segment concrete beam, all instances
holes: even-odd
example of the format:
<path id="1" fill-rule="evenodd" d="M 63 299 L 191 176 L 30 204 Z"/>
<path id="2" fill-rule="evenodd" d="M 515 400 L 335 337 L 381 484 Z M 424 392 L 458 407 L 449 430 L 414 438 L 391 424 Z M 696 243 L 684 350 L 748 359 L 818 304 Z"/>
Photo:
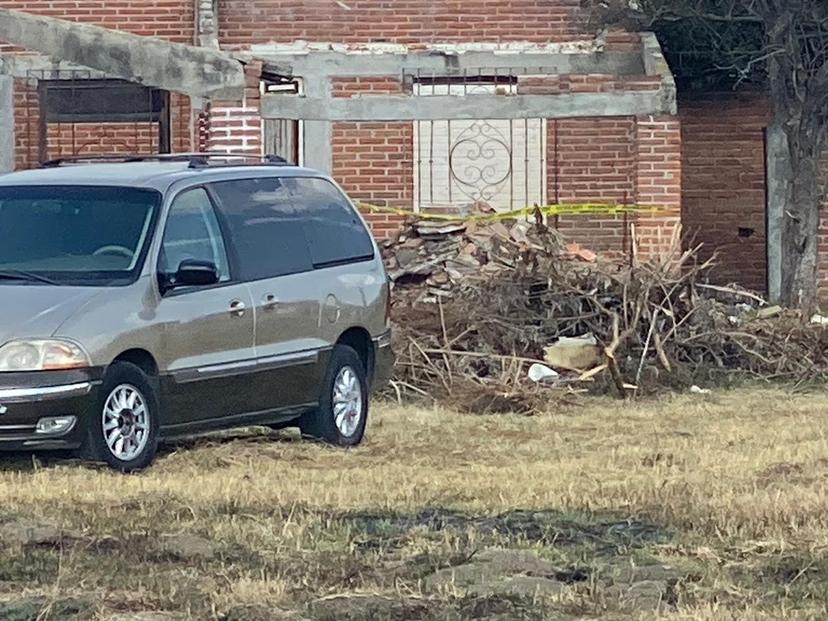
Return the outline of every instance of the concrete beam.
<path id="1" fill-rule="evenodd" d="M 167 41 L 49 17 L 37 16 L 7 9 L 0 9 L 0 40 L 32 51 L 104 72 L 109 76 L 192 96 L 231 100 L 242 100 L 244 94 L 245 80 L 242 64 L 232 57 L 217 50 L 206 49 Z"/>
<path id="2" fill-rule="evenodd" d="M 303 164 L 327 174 L 333 174 L 332 123 L 326 120 L 308 120 L 303 125 Z M 307 81 L 305 86 L 308 96 L 317 98 L 321 100 L 328 100 L 331 96 L 331 79 L 323 78 Z M 282 98 L 293 98 L 281 94 Z M 271 97 L 280 97 L 280 95 L 274 95 Z"/>
<path id="3" fill-rule="evenodd" d="M 677 105 L 677 88 L 674 76 L 664 55 L 663 50 L 655 34 L 651 32 L 641 33 L 642 45 L 642 61 L 646 76 L 661 76 L 661 91 L 664 95 L 666 103 L 672 102 L 670 114 L 674 115 L 678 114 Z"/>
<path id="4" fill-rule="evenodd" d="M 93 79 L 101 79 L 109 77 L 103 72 L 79 65 L 49 58 L 44 56 L 26 55 L 13 55 L 11 56 L 0 57 L 0 75 L 5 75 L 21 79 L 65 79 L 71 74 L 78 74 L 78 77 Z"/>
<path id="5" fill-rule="evenodd" d="M 383 53 L 312 52 L 292 54 L 256 50 L 256 57 L 265 61 L 267 69 L 281 75 L 308 77 L 343 77 L 398 76 L 404 73 L 444 76 L 469 74 L 474 75 L 481 70 L 489 74 L 494 70 L 502 70 L 505 74 L 509 70 L 520 69 L 522 73 L 550 75 L 571 74 L 602 74 L 622 76 L 644 74 L 644 68 L 641 54 L 630 52 L 559 53 L 472 51 L 454 54 L 440 51 L 401 54 Z"/>
<path id="6" fill-rule="evenodd" d="M 783 128 L 779 124 L 771 123 L 768 128 L 766 137 L 767 145 L 767 229 L 766 234 L 767 246 L 768 291 L 770 301 L 775 303 L 780 300 L 782 289 L 782 239 L 785 216 L 786 198 L 792 173 L 787 146 L 787 137 Z"/>
<path id="7" fill-rule="evenodd" d="M 675 102 L 660 91 L 504 96 L 498 95 L 440 96 L 364 96 L 351 98 L 295 97 L 280 95 L 264 95 L 262 102 L 262 117 L 312 121 L 391 121 L 557 118 L 624 116 L 674 114 Z"/>
<path id="8" fill-rule="evenodd" d="M 12 171 L 15 167 L 15 138 L 13 92 L 13 78 L 0 75 L 0 174 Z"/>

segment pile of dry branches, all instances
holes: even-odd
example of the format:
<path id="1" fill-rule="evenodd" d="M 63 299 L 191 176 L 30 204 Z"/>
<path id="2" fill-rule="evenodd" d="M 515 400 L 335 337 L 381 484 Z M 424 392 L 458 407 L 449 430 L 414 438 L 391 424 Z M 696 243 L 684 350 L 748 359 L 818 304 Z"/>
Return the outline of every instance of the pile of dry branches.
<path id="1" fill-rule="evenodd" d="M 759 297 L 735 287 L 719 287 L 703 284 L 711 263 L 699 263 L 696 250 L 682 251 L 678 229 L 671 241 L 671 250 L 657 259 L 625 266 L 599 260 L 576 245 L 566 243 L 538 217 L 535 223 L 518 222 L 466 225 L 459 223 L 441 226 L 415 221 L 383 249 L 389 273 L 395 284 L 393 309 L 398 363 L 393 385 L 398 397 L 417 396 L 452 402 L 471 411 L 537 411 L 553 400 L 580 392 L 613 391 L 625 397 L 654 390 L 723 382 L 728 377 L 746 377 L 799 383 L 828 380 L 828 328 L 804 324 L 798 314 L 768 307 Z"/>

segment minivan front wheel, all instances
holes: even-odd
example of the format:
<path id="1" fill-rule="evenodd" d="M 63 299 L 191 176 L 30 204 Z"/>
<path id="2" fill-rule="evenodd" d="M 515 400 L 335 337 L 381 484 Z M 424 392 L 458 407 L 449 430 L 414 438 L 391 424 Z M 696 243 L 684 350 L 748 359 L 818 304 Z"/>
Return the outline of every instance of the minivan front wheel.
<path id="1" fill-rule="evenodd" d="M 323 385 L 318 407 L 304 416 L 300 424 L 302 434 L 339 446 L 347 447 L 359 445 L 364 436 L 368 414 L 368 400 L 369 396 L 365 365 L 355 350 L 348 346 L 337 345 L 333 350 Z"/>
<path id="2" fill-rule="evenodd" d="M 157 395 L 146 374 L 137 366 L 124 362 L 117 362 L 112 365 L 104 378 L 97 409 L 90 418 L 88 432 L 91 457 L 123 472 L 129 472 L 144 469 L 151 463 L 156 453 L 159 421 L 158 416 L 159 408 Z"/>

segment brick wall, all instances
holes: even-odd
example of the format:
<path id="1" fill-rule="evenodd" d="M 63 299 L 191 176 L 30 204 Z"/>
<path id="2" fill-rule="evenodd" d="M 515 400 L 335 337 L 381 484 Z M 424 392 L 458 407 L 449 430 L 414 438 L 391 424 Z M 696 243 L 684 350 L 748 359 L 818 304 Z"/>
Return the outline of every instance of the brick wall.
<path id="1" fill-rule="evenodd" d="M 128 31 L 139 35 L 156 36 L 183 43 L 192 43 L 194 38 L 194 5 L 192 1 L 168 0 L 81 0 L 63 1 L 41 0 L 0 0 L 0 8 L 18 10 L 29 13 L 94 24 L 109 28 Z M 0 54 L 12 49 L 0 43 Z"/>
<path id="2" fill-rule="evenodd" d="M 569 238 L 616 258 L 630 255 L 632 224 L 637 223 L 640 249 L 644 256 L 664 249 L 670 238 L 670 229 L 677 223 L 680 203 L 680 137 L 675 119 L 639 120 L 631 117 L 605 118 L 548 120 L 547 125 L 547 194 L 549 203 L 572 203 L 649 204 L 669 207 L 671 212 L 657 217 L 631 216 L 561 216 L 551 221 Z M 412 209 L 414 197 L 414 167 L 413 123 L 335 123 L 333 131 L 333 151 L 334 175 L 355 199 L 377 205 Z M 348 97 L 363 93 L 398 93 L 403 90 L 399 78 L 337 79 L 332 86 L 335 96 Z M 545 79 L 521 84 L 521 92 L 546 92 L 563 84 L 574 83 L 597 90 L 613 81 L 598 78 L 594 83 L 556 79 L 553 86 Z M 402 219 L 397 215 L 367 213 L 367 218 L 378 237 L 394 234 Z M 643 147 L 639 142 L 640 132 L 643 137 Z"/>
<path id="3" fill-rule="evenodd" d="M 160 135 L 158 124 L 144 121 L 137 123 L 49 123 L 46 129 L 46 159 L 77 155 L 121 153 L 151 154 L 158 152 Z M 36 167 L 40 162 L 39 106 L 36 80 L 19 80 L 15 81 L 15 145 L 16 167 L 20 169 Z M 183 95 L 172 93 L 170 97 L 170 126 L 172 151 L 185 152 L 193 150 L 193 138 L 190 127 L 191 108 L 189 98 Z"/>
<path id="4" fill-rule="evenodd" d="M 26 80 L 14 79 L 15 163 L 17 169 L 31 168 L 38 165 L 38 120 L 39 116 L 37 90 L 29 85 Z"/>
<path id="5" fill-rule="evenodd" d="M 642 206 L 650 205 L 662 209 L 661 213 L 636 216 L 636 241 L 640 257 L 644 259 L 657 255 L 670 247 L 671 237 L 681 221 L 682 155 L 682 138 L 679 120 L 671 116 L 661 117 L 648 116 L 636 118 L 636 183 L 637 203 Z"/>
<path id="6" fill-rule="evenodd" d="M 593 202 L 623 204 L 633 204 L 636 199 L 635 183 L 636 173 L 635 118 L 553 119 L 547 122 L 547 171 L 549 203 L 574 203 Z M 561 216 L 553 220 L 566 237 L 600 252 L 616 256 L 626 256 L 629 251 L 629 216 Z"/>
<path id="7" fill-rule="evenodd" d="M 717 253 L 717 266 L 712 274 L 720 284 L 735 282 L 755 290 L 765 291 L 767 282 L 766 233 L 766 184 L 765 133 L 770 113 L 769 103 L 763 95 L 750 93 L 727 93 L 698 96 L 683 96 L 680 103 L 684 151 L 683 188 L 683 218 L 685 234 L 696 243 L 704 244 L 701 253 L 705 259 Z"/>
<path id="8" fill-rule="evenodd" d="M 354 200 L 384 207 L 397 207 L 410 210 L 413 206 L 414 192 L 414 167 L 413 124 L 409 122 L 345 123 L 333 123 L 332 135 L 333 175 Z M 349 97 L 359 93 L 388 94 L 399 93 L 403 90 L 399 78 L 348 78 L 335 80 L 331 87 L 336 97 Z M 394 214 L 364 211 L 365 217 L 377 237 L 383 238 L 393 236 L 404 219 Z"/>
<path id="9" fill-rule="evenodd" d="M 194 35 L 194 2 L 174 0 L 74 0 L 70 2 L 59 2 L 48 0 L 0 0 L 0 8 L 13 9 L 35 14 L 88 23 L 147 36 L 155 36 L 182 43 L 192 43 Z M 137 128 L 132 124 L 80 124 L 75 126 L 74 138 L 70 124 L 48 127 L 48 156 L 53 157 L 83 153 L 120 152 L 133 149 L 142 152 L 157 151 L 157 132 L 151 132 L 144 122 L 144 128 Z M 15 95 L 16 164 L 20 168 L 38 165 L 38 134 L 37 91 L 25 80 L 15 80 Z M 175 94 L 171 94 L 171 129 L 173 150 L 188 151 L 193 148 L 191 137 L 191 110 L 188 98 Z M 0 42 L 0 53 L 28 53 Z"/>
<path id="10" fill-rule="evenodd" d="M 581 36 L 582 30 L 578 9 L 581 0 L 251 0 L 218 0 L 221 47 L 245 47 L 256 43 L 277 42 L 291 42 L 297 39 L 312 41 L 333 41 L 347 43 L 388 42 L 414 44 L 472 41 L 498 42 L 505 41 L 527 41 L 543 43 L 568 40 Z"/>

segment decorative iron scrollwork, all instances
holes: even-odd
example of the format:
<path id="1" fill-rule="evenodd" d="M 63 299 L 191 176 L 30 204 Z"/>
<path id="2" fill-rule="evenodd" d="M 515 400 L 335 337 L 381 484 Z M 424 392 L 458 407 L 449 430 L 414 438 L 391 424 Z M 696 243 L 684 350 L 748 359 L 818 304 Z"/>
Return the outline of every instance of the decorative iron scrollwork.
<path id="1" fill-rule="evenodd" d="M 500 192 L 512 175 L 512 152 L 510 142 L 499 129 L 486 121 L 475 121 L 457 136 L 450 149 L 449 158 L 449 166 L 451 179 L 456 182 L 458 189 L 472 201 L 490 201 Z"/>

